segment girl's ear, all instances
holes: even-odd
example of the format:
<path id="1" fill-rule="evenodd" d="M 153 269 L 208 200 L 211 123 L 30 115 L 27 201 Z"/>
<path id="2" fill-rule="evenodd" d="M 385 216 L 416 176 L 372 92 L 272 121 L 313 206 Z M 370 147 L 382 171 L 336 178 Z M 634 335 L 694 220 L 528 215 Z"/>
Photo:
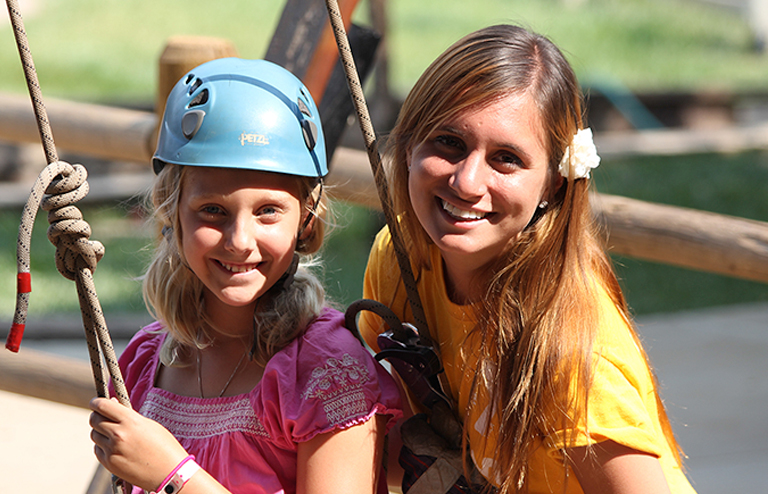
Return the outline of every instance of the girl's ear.
<path id="1" fill-rule="evenodd" d="M 305 211 L 301 221 L 301 225 L 298 240 L 301 241 L 305 240 L 311 236 L 314 226 L 316 218 L 314 214 L 310 211 Z"/>

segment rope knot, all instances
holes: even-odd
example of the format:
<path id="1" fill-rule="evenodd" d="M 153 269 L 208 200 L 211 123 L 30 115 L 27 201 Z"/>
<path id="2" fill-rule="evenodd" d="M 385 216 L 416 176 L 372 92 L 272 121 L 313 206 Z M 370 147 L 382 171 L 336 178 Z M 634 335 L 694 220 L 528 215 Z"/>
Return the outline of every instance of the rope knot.
<path id="1" fill-rule="evenodd" d="M 89 191 L 86 168 L 79 164 L 72 165 L 59 160 L 56 168 L 58 173 L 45 190 L 46 194 L 41 202 L 41 208 L 48 211 L 48 221 L 50 225 L 47 233 L 49 241 L 56 247 L 56 268 L 66 279 L 75 280 L 79 270 L 86 268 L 93 272 L 104 254 L 105 248 L 99 241 L 90 241 L 91 227 L 83 218 L 81 211 L 73 204 L 86 196 Z"/>

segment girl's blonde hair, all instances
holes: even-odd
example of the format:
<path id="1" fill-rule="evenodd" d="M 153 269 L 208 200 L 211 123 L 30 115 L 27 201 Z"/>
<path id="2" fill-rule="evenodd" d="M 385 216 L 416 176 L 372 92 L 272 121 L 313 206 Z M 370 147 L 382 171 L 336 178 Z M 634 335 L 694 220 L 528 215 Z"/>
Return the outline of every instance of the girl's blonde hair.
<path id="1" fill-rule="evenodd" d="M 155 253 L 143 281 L 143 292 L 145 303 L 152 316 L 162 322 L 169 335 L 161 352 L 161 360 L 166 365 L 188 366 L 190 351 L 194 348 L 201 348 L 212 342 L 211 325 L 206 313 L 204 302 L 204 285 L 187 265 L 181 246 L 181 232 L 179 214 L 179 202 L 184 184 L 186 166 L 166 164 L 157 177 L 151 195 L 151 199 L 157 230 L 157 245 Z M 281 279 L 271 288 L 268 306 L 259 306 L 254 318 L 254 359 L 263 365 L 273 355 L 300 334 L 311 320 L 319 314 L 325 303 L 325 293 L 321 283 L 308 269 L 312 263 L 311 255 L 319 250 L 323 242 L 327 209 L 325 199 L 320 193 L 318 179 L 295 176 L 300 188 L 300 200 L 314 218 L 306 227 L 310 230 L 301 236 L 295 252 L 305 258 L 300 264 L 292 282 L 283 288 Z"/>
<path id="2" fill-rule="evenodd" d="M 600 291 L 605 290 L 624 318 L 630 320 L 626 303 L 592 217 L 589 200 L 589 180 L 566 181 L 557 189 L 558 165 L 577 130 L 582 128 L 582 96 L 574 72 L 558 48 L 548 39 L 516 26 L 496 25 L 472 33 L 449 48 L 427 68 L 406 99 L 397 122 L 389 138 L 391 157 L 392 202 L 403 224 L 404 239 L 417 271 L 441 268 L 430 265 L 428 252 L 431 241 L 415 216 L 408 192 L 408 163 L 410 152 L 438 127 L 467 110 L 482 108 L 509 94 L 531 95 L 539 111 L 549 158 L 550 195 L 547 208 L 538 211 L 519 239 L 478 277 L 487 295 L 474 305 L 480 315 L 472 336 L 480 343 L 479 360 L 469 404 L 481 388 L 488 390 L 499 427 L 491 478 L 502 479 L 500 493 L 525 491 L 526 468 L 535 443 L 560 427 L 569 432 L 565 444 L 573 444 L 575 425 L 585 418 L 592 371 L 592 344 L 599 317 Z M 676 455 L 679 451 L 657 394 L 667 439 Z M 568 386 L 575 381 L 576 396 Z"/>

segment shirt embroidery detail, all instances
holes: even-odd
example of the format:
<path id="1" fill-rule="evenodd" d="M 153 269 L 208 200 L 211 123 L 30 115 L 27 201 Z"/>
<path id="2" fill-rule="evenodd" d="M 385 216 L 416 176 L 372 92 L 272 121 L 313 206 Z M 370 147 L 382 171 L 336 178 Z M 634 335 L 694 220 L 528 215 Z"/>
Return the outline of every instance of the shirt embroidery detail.
<path id="1" fill-rule="evenodd" d="M 254 412 L 251 402 L 246 398 L 218 403 L 186 403 L 175 401 L 164 396 L 154 390 L 150 390 L 140 410 L 141 415 L 156 421 L 165 427 L 178 439 L 202 439 L 229 433 L 242 433 L 248 435 L 269 438 L 269 434 Z"/>
<path id="2" fill-rule="evenodd" d="M 302 395 L 305 400 L 317 398 L 323 402 L 323 408 L 330 424 L 343 424 L 351 418 L 358 417 L 366 413 L 368 409 L 362 386 L 371 379 L 366 367 L 353 357 L 345 353 L 341 359 L 331 357 L 326 360 L 325 364 L 314 369 Z"/>

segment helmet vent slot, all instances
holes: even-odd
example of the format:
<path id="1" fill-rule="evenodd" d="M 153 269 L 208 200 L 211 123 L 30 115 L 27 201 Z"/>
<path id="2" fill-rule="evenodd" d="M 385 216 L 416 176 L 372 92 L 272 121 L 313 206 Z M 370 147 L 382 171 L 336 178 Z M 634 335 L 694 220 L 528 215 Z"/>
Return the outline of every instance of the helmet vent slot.
<path id="1" fill-rule="evenodd" d="M 305 144 L 310 151 L 313 150 L 317 142 L 318 136 L 318 131 L 317 127 L 313 121 L 307 120 L 303 120 L 301 123 Z"/>
<path id="2" fill-rule="evenodd" d="M 201 86 L 203 82 L 201 79 L 197 78 L 191 86 L 188 92 L 189 95 L 192 95 L 194 92 L 196 90 Z"/>
<path id="3" fill-rule="evenodd" d="M 184 84 L 187 85 L 191 82 L 194 77 L 195 77 L 194 74 L 190 73 L 191 74 L 188 74 L 185 80 Z"/>
<path id="4" fill-rule="evenodd" d="M 209 97 L 209 93 L 208 89 L 203 89 L 199 94 L 194 97 L 187 107 L 191 108 L 197 106 L 203 105 L 207 102 Z"/>
<path id="5" fill-rule="evenodd" d="M 311 118 L 313 116 L 312 115 L 308 107 L 300 97 L 297 101 L 298 106 L 301 113 Z"/>

